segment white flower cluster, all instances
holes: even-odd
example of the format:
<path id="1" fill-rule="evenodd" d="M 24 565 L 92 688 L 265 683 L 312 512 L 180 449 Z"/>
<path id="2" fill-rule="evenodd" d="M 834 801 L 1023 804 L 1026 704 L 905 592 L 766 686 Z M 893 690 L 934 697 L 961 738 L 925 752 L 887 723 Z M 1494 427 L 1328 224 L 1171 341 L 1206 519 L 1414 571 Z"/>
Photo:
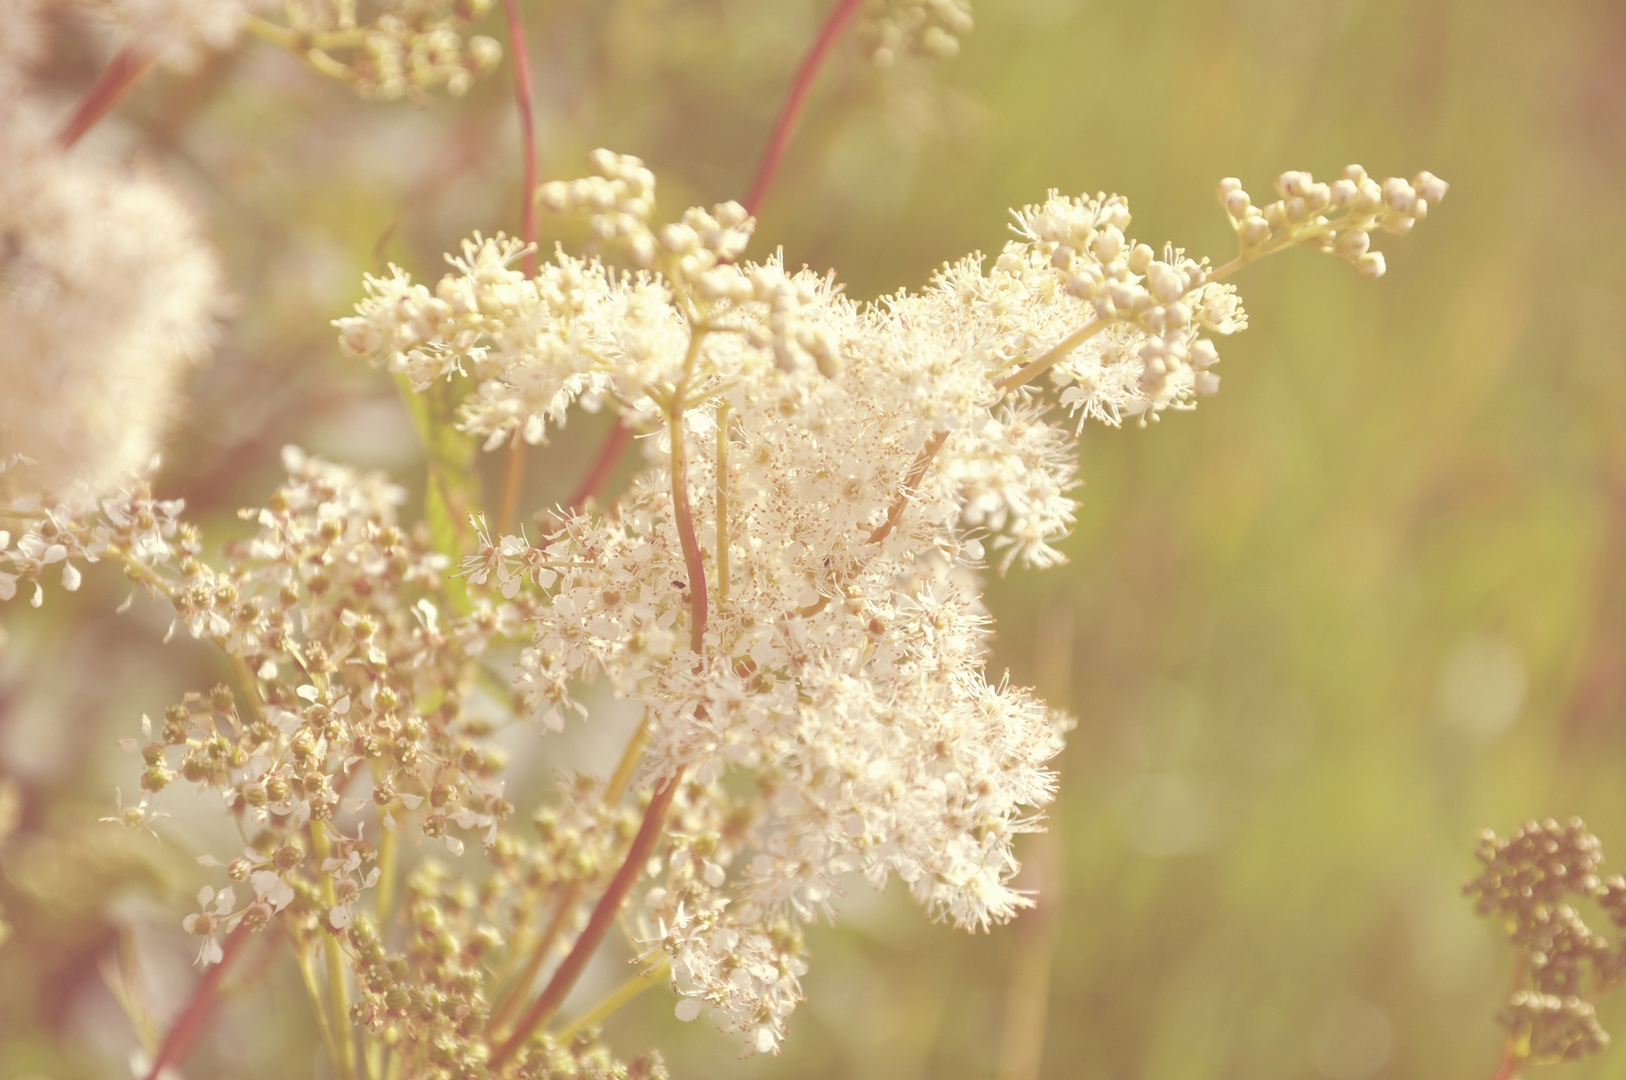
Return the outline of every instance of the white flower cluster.
<path id="1" fill-rule="evenodd" d="M 350 84 L 361 96 L 389 101 L 406 97 L 421 102 L 430 88 L 443 85 L 454 97 L 468 92 L 477 76 L 490 72 L 502 58 L 502 46 L 489 36 L 468 34 L 469 26 L 487 15 L 492 0 L 395 0 L 369 6 L 370 19 L 362 20 L 355 0 L 295 0 L 287 5 L 287 28 L 257 22 L 256 31 L 302 54 L 316 70 Z"/>
<path id="2" fill-rule="evenodd" d="M 58 147 L 33 105 L 19 100 L 0 119 L 0 236 L 0 327 L 0 460 L 17 455 L 32 460 L 0 474 L 0 495 L 64 495 L 77 486 L 100 495 L 147 467 L 174 412 L 185 372 L 206 353 L 214 337 L 222 290 L 221 271 L 194 217 L 170 189 L 145 170 L 119 170 Z"/>
<path id="3" fill-rule="evenodd" d="M 1217 389 L 1215 339 L 1247 325 L 1227 273 L 1288 245 L 1331 251 L 1367 269 L 1371 231 L 1403 232 L 1446 192 L 1433 176 L 1376 186 L 1354 167 L 1338 185 L 1284 173 L 1283 201 L 1256 213 L 1233 181 L 1220 186 L 1239 233 L 1240 254 L 1220 267 L 1130 240 L 1128 206 L 1118 197 L 1050 198 L 1015 213 L 1015 236 L 989 265 L 976 254 L 944 267 L 925 289 L 856 304 L 832 277 L 744 259 L 754 222 L 733 202 L 657 225 L 654 178 L 638 159 L 596 151 L 591 177 L 538 189 L 543 207 L 586 217 L 601 258 L 558 253 L 532 278 L 515 269 L 522 245 L 475 235 L 431 288 L 394 267 L 338 327 L 344 350 L 399 371 L 416 391 L 468 377 L 457 423 L 493 448 L 516 437 L 540 443 L 575 402 L 611 403 L 622 423 L 644 433 L 652 464 L 601 512 L 557 511 L 535 535 L 491 535 L 480 518 L 458 584 L 428 531 L 395 524 L 398 488 L 288 451 L 289 477 L 218 571 L 201 563 L 197 533 L 140 487 L 89 512 L 12 506 L 29 520 L 17 542 L 0 532 L 0 591 L 55 575 L 75 588 L 79 561 L 108 558 L 174 606 L 178 623 L 231 655 L 249 709 L 225 686 L 176 704 L 141 748 L 149 795 L 179 778 L 218 790 L 252 840 L 226 873 L 254 893 L 241 911 L 232 890 L 205 893 L 190 921 L 206 960 L 221 956 L 220 933 L 279 919 L 300 941 L 339 940 L 362 993 L 353 1018 L 406 1056 L 408 1075 L 498 1074 L 520 1053 L 517 1076 L 544 1075 L 550 1044 L 538 1033 L 630 894 L 650 965 L 668 964 L 683 1020 L 707 1009 L 760 1053 L 779 1048 L 808 967 L 803 925 L 830 916 L 850 876 L 902 881 L 931 916 L 973 931 L 1010 918 L 1031 901 L 1013 887 L 1015 835 L 1038 828 L 1067 721 L 1026 690 L 986 677 L 989 623 L 980 594 L 986 564 L 1052 566 L 1073 518 L 1077 435 L 1083 420 L 1153 419 Z M 643 708 L 643 723 L 612 779 L 575 781 L 537 820 L 540 844 L 513 838 L 487 720 L 468 708 L 491 640 L 523 639 L 511 687 L 550 730 L 586 711 L 579 688 L 596 677 Z M 461 853 L 459 833 L 480 837 L 497 872 L 480 893 L 424 867 L 411 887 L 412 946 L 398 956 L 355 900 L 380 882 L 366 811 L 392 839 L 407 825 Z M 593 915 L 524 1018 L 513 1022 L 551 948 L 595 894 Z M 484 958 L 505 947 L 511 979 L 494 1003 Z M 371 779 L 371 808 L 344 785 L 363 774 Z M 134 826 L 151 818 L 146 797 L 119 817 Z M 642 791 L 624 799 L 641 760 Z"/>
<path id="4" fill-rule="evenodd" d="M 683 784 L 662 883 L 644 896 L 653 941 L 671 955 L 677 989 L 708 1004 L 756 1050 L 774 1049 L 800 993 L 802 921 L 826 915 L 846 873 L 858 870 L 879 885 L 895 873 L 933 915 L 972 929 L 1008 918 L 1028 901 L 1010 888 L 1013 839 L 1049 800 L 1061 723 L 1025 691 L 985 680 L 986 630 L 977 576 L 987 549 L 1040 566 L 1061 561 L 1054 545 L 1072 522 L 1076 431 L 1052 420 L 1032 380 L 1048 371 L 1074 413 L 1110 422 L 1184 406 L 1217 388 L 1212 339 L 1247 325 L 1233 290 L 1205 263 L 1128 240 L 1129 210 L 1119 197 L 1051 198 L 1016 213 L 1016 237 L 987 271 L 976 255 L 944 268 L 927 290 L 856 305 L 829 278 L 741 260 L 753 223 L 732 203 L 654 227 L 654 179 L 638 160 L 598 151 L 590 178 L 538 189 L 545 208 L 588 216 L 593 237 L 637 268 L 627 272 L 561 253 L 532 280 L 513 269 L 519 245 L 476 236 L 433 291 L 394 269 L 339 326 L 345 348 L 406 373 L 416 387 L 464 373 L 477 379 L 461 423 L 497 443 L 516 430 L 534 442 L 583 394 L 612 396 L 626 423 L 650 429 L 665 465 L 648 469 L 602 517 L 560 516 L 538 542 L 500 537 L 466 565 L 472 582 L 541 589 L 515 683 L 552 729 L 561 726 L 579 681 L 598 674 L 646 706 L 651 781 Z M 759 799 L 733 806 L 721 781 L 732 771 L 751 773 Z"/>

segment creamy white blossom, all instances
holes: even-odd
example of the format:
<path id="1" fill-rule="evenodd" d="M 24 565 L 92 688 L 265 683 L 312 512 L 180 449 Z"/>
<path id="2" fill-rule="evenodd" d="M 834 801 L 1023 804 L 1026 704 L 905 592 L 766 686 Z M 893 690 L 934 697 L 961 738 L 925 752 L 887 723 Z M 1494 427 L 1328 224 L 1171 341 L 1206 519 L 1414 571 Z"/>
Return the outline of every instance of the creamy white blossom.
<path id="1" fill-rule="evenodd" d="M 64 494 L 77 486 L 99 496 L 147 467 L 177 411 L 184 374 L 211 346 L 222 304 L 222 273 L 194 215 L 171 189 L 145 169 L 121 169 L 59 148 L 35 108 L 21 101 L 0 119 L 0 232 L 5 238 L 0 259 L 0 384 L 0 460 L 20 455 L 30 460 L 0 473 L 0 494 Z"/>
<path id="2" fill-rule="evenodd" d="M 1285 173 L 1282 202 L 1256 213 L 1228 180 L 1220 192 L 1239 234 L 1239 256 L 1222 267 L 1131 240 L 1128 204 L 1118 196 L 1050 197 L 1015 213 L 1015 236 L 992 262 L 976 254 L 943 267 L 926 289 L 854 304 L 831 277 L 742 259 L 753 223 L 735 203 L 655 225 L 655 179 L 637 159 L 596 151 L 591 177 L 539 187 L 542 207 L 586 217 L 600 257 L 556 256 L 532 279 L 513 268 L 523 249 L 511 239 L 474 236 L 433 289 L 394 268 L 339 327 L 346 350 L 401 371 L 417 389 L 444 378 L 474 378 L 459 421 L 494 448 L 515 434 L 536 443 L 585 395 L 613 400 L 624 423 L 650 431 L 654 462 L 601 516 L 560 511 L 537 538 L 485 536 L 464 573 L 510 597 L 537 594 L 514 684 L 551 729 L 585 710 L 574 688 L 595 676 L 644 706 L 649 784 L 678 785 L 660 883 L 642 898 L 651 956 L 668 955 L 676 990 L 704 1003 L 756 1051 L 777 1048 L 806 970 L 800 925 L 828 915 L 848 873 L 903 880 L 932 915 L 974 930 L 1009 918 L 1030 901 L 1012 886 L 1014 835 L 1035 828 L 1054 791 L 1049 767 L 1066 724 L 1025 690 L 985 678 L 988 628 L 978 582 L 985 559 L 1050 566 L 1073 519 L 1078 424 L 1154 418 L 1218 390 L 1216 339 L 1247 327 L 1228 272 L 1286 245 L 1329 249 L 1370 274 L 1370 255 L 1355 238 L 1420 217 L 1445 186 L 1427 175 L 1380 189 L 1353 167 L 1336 186 Z M 757 797 L 740 803 L 727 795 L 730 773 L 749 774 Z M 1047 373 L 1069 418 L 1057 416 L 1036 381 Z"/>

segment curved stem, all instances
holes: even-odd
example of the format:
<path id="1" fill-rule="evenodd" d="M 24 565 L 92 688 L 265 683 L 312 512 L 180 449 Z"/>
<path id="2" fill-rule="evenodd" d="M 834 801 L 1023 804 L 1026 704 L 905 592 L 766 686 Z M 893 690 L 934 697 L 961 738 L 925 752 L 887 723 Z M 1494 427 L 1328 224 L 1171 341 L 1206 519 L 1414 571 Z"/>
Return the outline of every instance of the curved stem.
<path id="1" fill-rule="evenodd" d="M 719 404 L 717 412 L 716 461 L 716 554 L 718 605 L 720 610 L 727 604 L 730 579 L 729 552 L 730 541 L 729 530 L 729 478 L 727 460 L 729 417 L 730 407 L 726 400 Z"/>
<path id="2" fill-rule="evenodd" d="M 513 1032 L 491 1058 L 490 1070 L 497 1075 L 535 1030 L 553 1017 L 616 919 L 622 903 L 638 878 L 662 831 L 667 813 L 683 778 L 680 770 L 656 791 L 645 812 L 638 832 L 611 882 L 595 906 L 587 925 L 540 995 L 523 1016 Z"/>
<path id="3" fill-rule="evenodd" d="M 681 401 L 674 409 L 668 425 L 671 445 L 670 464 L 674 510 L 674 522 L 678 532 L 689 582 L 691 616 L 690 621 L 690 649 L 699 656 L 704 656 L 704 637 L 708 615 L 708 593 L 703 559 L 695 533 L 691 506 L 688 493 L 686 459 L 683 440 L 683 416 Z"/>
<path id="4" fill-rule="evenodd" d="M 819 71 L 836 41 L 861 7 L 863 0 L 839 0 L 823 24 L 817 37 L 802 61 L 778 113 L 743 204 L 748 213 L 755 217 L 775 179 L 781 160 Z M 631 432 L 619 421 L 611 431 L 590 470 L 568 504 L 571 510 L 577 510 L 603 486 L 630 440 Z"/>
<path id="5" fill-rule="evenodd" d="M 165 1069 L 179 1063 L 189 1051 L 201 1030 L 216 997 L 229 965 L 246 943 L 251 932 L 246 922 L 240 922 L 223 941 L 221 959 L 209 968 L 163 1039 L 145 1080 L 156 1080 Z"/>
<path id="6" fill-rule="evenodd" d="M 922 449 L 904 479 L 897 497 L 888 512 L 886 519 L 872 531 L 866 542 L 871 545 L 879 544 L 893 531 L 907 508 L 910 499 L 922 481 L 931 464 L 946 442 L 949 432 L 935 432 Z M 822 612 L 832 601 L 831 595 L 825 594 L 812 604 L 797 610 L 797 616 L 809 618 Z M 860 561 L 850 573 L 855 576 L 869 563 L 867 558 Z"/>
<path id="7" fill-rule="evenodd" d="M 145 54 L 131 47 L 126 47 L 114 56 L 81 98 L 74 112 L 58 135 L 58 140 L 64 148 L 71 147 L 121 100 L 152 66 L 157 57 Z"/>
<path id="8" fill-rule="evenodd" d="M 898 496 L 890 509 L 884 522 L 873 530 L 868 539 L 868 543 L 877 544 L 884 540 L 896 526 L 908 504 L 910 498 L 921 483 L 930 464 L 946 442 L 948 432 L 935 432 L 920 452 L 901 486 Z"/>
<path id="9" fill-rule="evenodd" d="M 840 0 L 827 17 L 817 37 L 802 61 L 776 119 L 744 203 L 747 212 L 755 216 L 775 178 L 781 159 L 819 70 L 835 42 L 862 5 L 863 0 Z"/>

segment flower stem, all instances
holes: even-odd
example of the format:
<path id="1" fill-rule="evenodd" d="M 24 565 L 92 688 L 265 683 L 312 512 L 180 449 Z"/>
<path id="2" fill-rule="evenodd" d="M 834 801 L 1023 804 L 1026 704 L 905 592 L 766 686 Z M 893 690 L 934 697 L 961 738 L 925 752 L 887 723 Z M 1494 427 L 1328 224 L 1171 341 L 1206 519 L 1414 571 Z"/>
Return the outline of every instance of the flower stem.
<path id="1" fill-rule="evenodd" d="M 870 545 L 879 544 L 893 531 L 907 508 L 910 499 L 922 481 L 930 465 L 945 444 L 948 432 L 935 432 L 918 455 L 904 479 L 897 497 L 888 512 L 887 518 L 873 530 L 867 540 Z M 822 612 L 831 602 L 832 596 L 828 593 L 823 595 L 814 603 L 797 610 L 797 615 L 803 618 L 809 618 Z M 856 575 L 867 563 L 865 558 L 852 573 Z"/>
<path id="2" fill-rule="evenodd" d="M 1007 392 L 1027 384 L 1052 367 L 1074 349 L 1109 325 L 1111 321 L 1097 318 L 1092 318 L 1040 357 L 1024 366 L 1016 372 L 995 384 L 996 388 Z"/>
<path id="3" fill-rule="evenodd" d="M 580 898 L 582 883 L 574 880 L 560 894 L 553 916 L 528 955 L 524 968 L 509 984 L 494 1009 L 486 1029 L 494 1035 L 499 1033 L 533 984 L 567 919 Z M 649 738 L 649 723 L 647 715 L 628 742 L 606 788 L 605 803 L 614 806 L 626 792 Z"/>
<path id="4" fill-rule="evenodd" d="M 930 465 L 945 443 L 948 432 L 935 432 L 921 450 L 905 478 L 897 498 L 892 505 L 884 522 L 873 530 L 868 539 L 868 544 L 877 544 L 884 540 L 895 528 L 906 508 L 909 500 L 922 481 Z"/>
<path id="5" fill-rule="evenodd" d="M 862 0 L 838 0 L 798 69 L 777 116 L 743 204 L 749 214 L 755 216 L 775 180 L 780 163 L 819 71 L 836 41 L 862 5 Z M 569 501 L 569 509 L 577 510 L 604 485 L 630 440 L 631 431 L 619 420 L 607 437 L 591 469 Z M 504 0 L 511 7 L 515 0 Z"/>
<path id="6" fill-rule="evenodd" d="M 552 916 L 530 952 L 524 966 L 507 987 L 488 1021 L 487 1029 L 494 1037 L 502 1031 L 515 1010 L 529 992 L 569 916 L 574 910 L 581 894 L 582 884 L 578 879 L 566 885 L 560 894 Z"/>
<path id="7" fill-rule="evenodd" d="M 535 188 L 537 167 L 535 137 L 533 94 L 527 44 L 517 0 L 504 0 L 504 9 L 513 58 L 515 95 L 521 129 L 523 190 L 522 195 L 522 238 L 528 246 L 523 265 L 527 277 L 534 277 L 537 269 Z"/>
<path id="8" fill-rule="evenodd" d="M 540 995 L 523 1016 L 514 1031 L 492 1056 L 489 1070 L 497 1075 L 535 1030 L 553 1017 L 616 919 L 622 903 L 638 878 L 662 831 L 666 817 L 683 777 L 681 769 L 656 791 L 645 812 L 638 831 L 626 855 L 606 890 L 595 906 L 587 925 Z"/>
<path id="9" fill-rule="evenodd" d="M 862 5 L 863 0 L 839 0 L 824 22 L 816 39 L 803 59 L 780 109 L 744 203 L 747 212 L 755 216 L 774 181 L 783 154 L 821 67 L 835 42 Z"/>
<path id="10" fill-rule="evenodd" d="M 334 1048 L 341 1056 L 333 1061 L 334 1070 L 342 1080 L 354 1077 L 354 1060 L 349 1017 L 348 990 L 337 932 L 328 925 L 327 911 L 321 920 L 325 936 L 322 942 L 327 968 L 329 1007 L 331 1012 Z M 322 821 L 311 821 L 310 831 L 312 850 L 318 869 L 319 888 L 323 902 L 330 910 L 337 904 L 331 874 L 321 867 L 331 856 L 331 846 Z"/>
<path id="11" fill-rule="evenodd" d="M 156 57 L 127 46 L 114 56 L 81 98 L 73 114 L 58 135 L 58 140 L 64 148 L 71 147 L 124 97 L 152 66 Z"/>
<path id="12" fill-rule="evenodd" d="M 559 1037 L 563 1042 L 580 1030 L 599 1027 L 607 1018 L 648 989 L 670 976 L 670 969 L 664 962 L 650 969 L 634 974 L 588 1011 L 559 1030 Z"/>
<path id="13" fill-rule="evenodd" d="M 497 521 L 498 534 L 506 534 L 512 532 L 517 518 L 519 501 L 524 483 L 527 445 L 517 430 L 509 445 L 505 468 L 503 488 Z"/>
<path id="14" fill-rule="evenodd" d="M 718 404 L 717 413 L 716 459 L 716 558 L 718 606 L 720 611 L 727 602 L 730 578 L 729 555 L 729 480 L 727 460 L 729 417 L 730 408 L 727 400 Z"/>
<path id="15" fill-rule="evenodd" d="M 145 1080 L 156 1080 L 165 1069 L 180 1062 L 191 1048 L 201 1030 L 216 997 L 228 967 L 246 943 L 251 932 L 247 922 L 240 922 L 223 941 L 221 959 L 208 969 L 162 1041 Z"/>
<path id="16" fill-rule="evenodd" d="M 521 131 L 523 188 L 521 201 L 522 213 L 522 238 L 526 246 L 523 264 L 526 277 L 534 277 L 537 271 L 535 190 L 537 185 L 537 165 L 534 114 L 534 99 L 526 38 L 517 0 L 504 0 L 504 8 L 514 67 L 514 89 Z M 509 445 L 503 490 L 497 522 L 500 532 L 509 532 L 517 517 L 518 503 L 523 487 L 527 445 L 517 430 Z"/>
<path id="17" fill-rule="evenodd" d="M 1519 1080 L 1523 1073 L 1524 1059 L 1515 1054 L 1511 1038 L 1504 1046 L 1504 1053 L 1496 1071 L 1493 1075 L 1492 1080 Z"/>
<path id="18" fill-rule="evenodd" d="M 570 511 L 579 512 L 590 498 L 601 490 L 612 474 L 619 458 L 631 441 L 632 431 L 622 420 L 617 418 L 587 473 L 571 496 L 567 505 Z"/>

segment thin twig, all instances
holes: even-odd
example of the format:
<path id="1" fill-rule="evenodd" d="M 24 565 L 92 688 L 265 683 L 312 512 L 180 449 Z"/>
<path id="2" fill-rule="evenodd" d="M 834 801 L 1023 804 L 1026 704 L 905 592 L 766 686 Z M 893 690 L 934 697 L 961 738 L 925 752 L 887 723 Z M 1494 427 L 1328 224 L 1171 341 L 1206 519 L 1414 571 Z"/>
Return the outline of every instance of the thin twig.
<path id="1" fill-rule="evenodd" d="M 690 648 L 698 656 L 704 656 L 704 638 L 708 617 L 708 592 L 703 559 L 695 532 L 690 500 L 688 495 L 686 457 L 683 441 L 683 414 L 680 402 L 674 411 L 668 427 L 671 446 L 670 467 L 673 488 L 674 518 L 689 580 L 690 618 Z"/>
<path id="2" fill-rule="evenodd" d="M 1522 1075 L 1524 1059 L 1516 1055 L 1511 1038 L 1505 1043 L 1504 1054 L 1491 1080 L 1517 1080 Z"/>
<path id="3" fill-rule="evenodd" d="M 489 1069 L 497 1075 L 535 1030 L 553 1017 L 615 921 L 622 903 L 639 877 L 663 829 L 667 814 L 684 774 L 680 770 L 656 791 L 645 812 L 638 831 L 614 877 L 594 908 L 587 925 L 540 995 L 523 1016 L 512 1034 L 492 1056 Z"/>
<path id="4" fill-rule="evenodd" d="M 522 239 L 526 246 L 523 264 L 526 277 L 534 277 L 537 271 L 535 190 L 537 185 L 537 169 L 533 93 L 527 43 L 517 0 L 504 0 L 504 8 L 513 59 L 515 95 L 521 130 L 523 188 L 521 202 Z M 517 430 L 509 446 L 503 490 L 497 519 L 499 531 L 505 533 L 511 529 L 517 517 L 519 500 L 523 487 L 527 445 Z"/>
<path id="5" fill-rule="evenodd" d="M 156 1080 L 164 1069 L 179 1063 L 190 1050 L 202 1028 L 216 997 L 229 965 L 246 943 L 251 932 L 247 922 L 241 921 L 223 941 L 221 958 L 208 969 L 163 1039 L 145 1080 Z"/>
<path id="6" fill-rule="evenodd" d="M 552 918 L 531 950 L 522 971 L 509 983 L 492 1014 L 486 1029 L 494 1035 L 500 1033 L 515 1009 L 529 991 L 567 920 L 581 897 L 582 881 L 569 883 L 560 894 Z M 649 720 L 646 716 L 627 742 L 619 762 L 606 787 L 605 803 L 612 806 L 618 803 L 629 787 L 633 775 L 647 745 L 649 736 Z"/>
<path id="7" fill-rule="evenodd" d="M 578 512 L 584 507 L 587 501 L 600 491 L 613 473 L 620 456 L 631 442 L 632 430 L 623 421 L 617 419 L 588 471 L 572 494 L 567 505 L 571 511 Z"/>
<path id="8" fill-rule="evenodd" d="M 509 985 L 493 1012 L 486 1028 L 494 1036 L 501 1032 L 514 1011 L 525 998 L 581 896 L 582 882 L 578 880 L 568 883 L 560 894 L 552 916 L 540 937 L 532 948 L 524 966 Z"/>
<path id="9" fill-rule="evenodd" d="M 581 1016 L 562 1027 L 557 1035 L 561 1041 L 569 1040 L 577 1031 L 600 1027 L 607 1018 L 648 989 L 670 976 L 670 969 L 664 962 L 652 968 L 632 975 L 602 1000 Z"/>
<path id="10" fill-rule="evenodd" d="M 127 46 L 114 56 L 81 98 L 73 114 L 58 135 L 58 139 L 63 147 L 71 147 L 121 100 L 152 66 L 156 57 Z"/>
<path id="11" fill-rule="evenodd" d="M 826 19 L 816 39 L 801 63 L 777 117 L 744 203 L 747 212 L 755 216 L 774 181 L 783 154 L 821 67 L 836 40 L 861 7 L 863 0 L 839 0 Z"/>
<path id="12" fill-rule="evenodd" d="M 504 480 L 497 522 L 499 535 L 511 533 L 515 526 L 520 498 L 524 484 L 527 444 L 517 430 L 509 445 L 505 467 Z"/>

